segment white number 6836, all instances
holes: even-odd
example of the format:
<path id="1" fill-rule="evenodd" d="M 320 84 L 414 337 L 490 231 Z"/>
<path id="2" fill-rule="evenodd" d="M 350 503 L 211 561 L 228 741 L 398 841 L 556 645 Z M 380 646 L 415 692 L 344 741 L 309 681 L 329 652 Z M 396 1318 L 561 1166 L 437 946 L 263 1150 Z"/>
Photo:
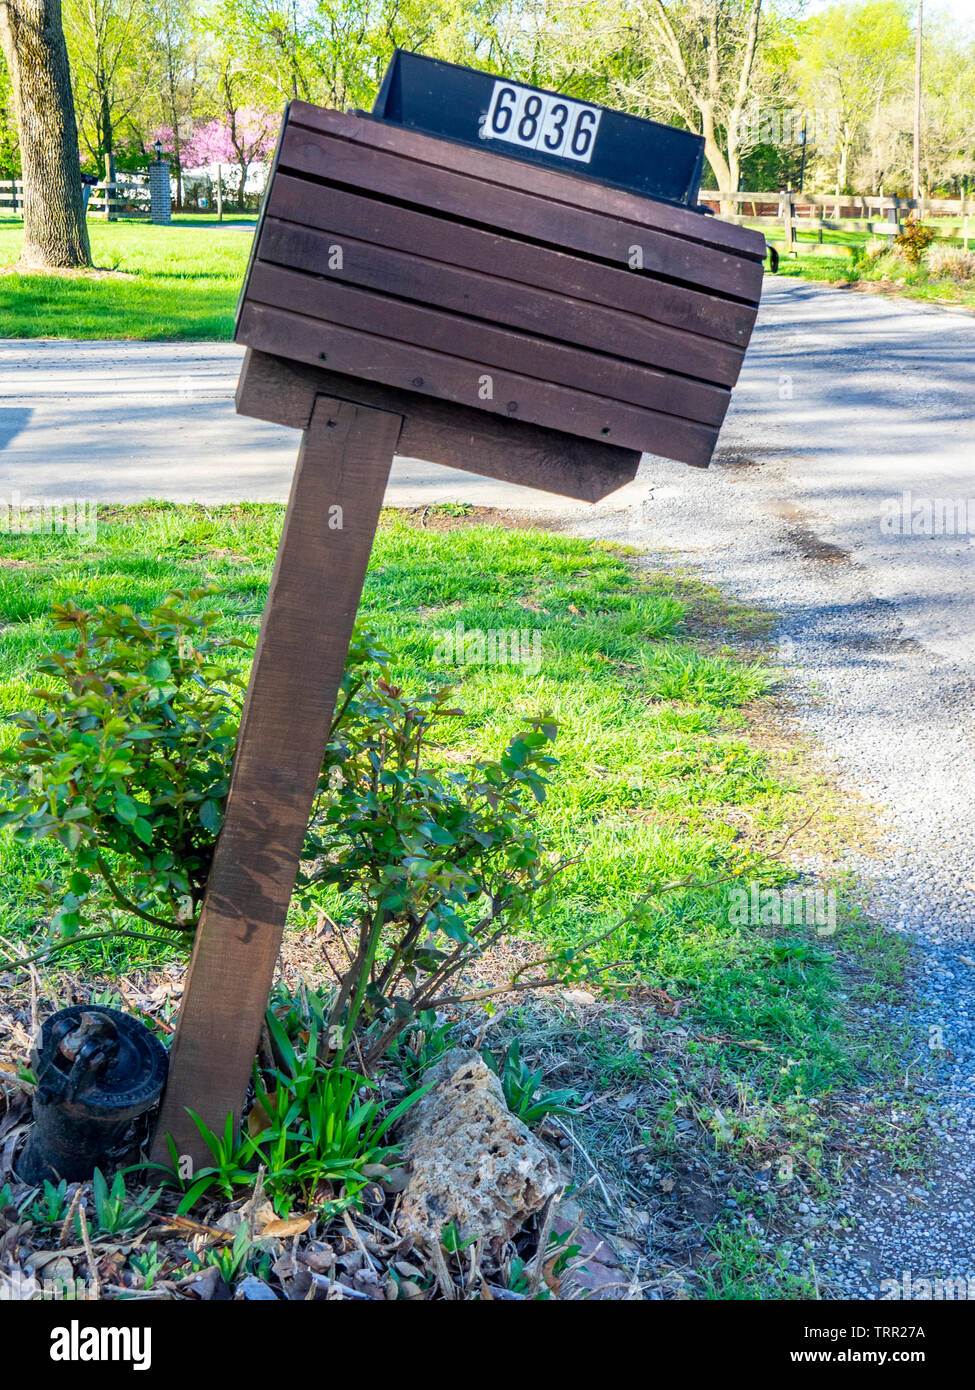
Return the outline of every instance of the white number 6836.
<path id="1" fill-rule="evenodd" d="M 591 161 L 602 110 L 556 95 L 544 94 L 516 84 L 499 80 L 495 82 L 490 104 L 480 132 L 483 139 L 498 140 L 584 163 Z"/>

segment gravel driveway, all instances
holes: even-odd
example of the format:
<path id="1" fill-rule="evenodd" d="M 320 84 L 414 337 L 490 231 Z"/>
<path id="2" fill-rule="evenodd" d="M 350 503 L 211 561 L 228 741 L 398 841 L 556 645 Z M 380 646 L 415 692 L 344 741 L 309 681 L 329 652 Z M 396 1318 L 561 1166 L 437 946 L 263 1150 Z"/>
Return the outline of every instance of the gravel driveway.
<path id="1" fill-rule="evenodd" d="M 628 512 L 606 503 L 574 530 L 660 551 L 780 615 L 779 658 L 794 673 L 793 690 L 803 724 L 816 733 L 839 776 L 877 806 L 889 829 L 885 862 L 853 865 L 875 882 L 873 908 L 883 920 L 918 940 L 913 998 L 907 1010 L 880 1010 L 911 1028 L 918 1071 L 937 1065 L 941 1157 L 933 1171 L 842 1193 L 838 1213 L 856 1220 L 851 1235 L 827 1230 L 836 1209 L 809 1203 L 810 1249 L 796 1251 L 796 1268 L 805 1270 L 812 1255 L 820 1274 L 849 1298 L 879 1298 L 882 1278 L 975 1277 L 975 869 L 975 745 L 972 696 L 975 683 L 975 551 L 968 536 L 883 533 L 879 522 L 888 497 L 975 499 L 975 319 L 865 295 L 767 279 L 759 333 L 715 463 L 706 475 L 650 459 Z"/>

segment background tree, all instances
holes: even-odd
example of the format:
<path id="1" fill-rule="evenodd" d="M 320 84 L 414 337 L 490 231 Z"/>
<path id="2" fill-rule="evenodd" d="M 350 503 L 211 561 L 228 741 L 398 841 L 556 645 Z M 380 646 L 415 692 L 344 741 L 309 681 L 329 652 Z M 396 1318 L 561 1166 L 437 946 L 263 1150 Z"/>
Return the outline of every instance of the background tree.
<path id="1" fill-rule="evenodd" d="M 224 63 L 220 78 L 220 94 L 225 133 L 229 150 L 226 158 L 235 163 L 239 171 L 238 208 L 244 210 L 246 184 L 249 168 L 256 160 L 269 158 L 273 150 L 280 119 L 276 112 L 263 111 L 246 104 L 247 92 L 246 77 L 229 61 Z"/>
<path id="2" fill-rule="evenodd" d="M 185 133 L 181 150 L 186 170 L 209 169 L 215 166 L 236 166 L 236 183 L 238 207 L 243 210 L 245 188 L 249 171 L 255 163 L 268 159 L 273 152 L 279 124 L 279 114 L 245 106 L 235 106 L 229 114 L 214 118 Z M 166 145 L 171 140 L 171 130 L 164 128 L 152 133 Z"/>
<path id="3" fill-rule="evenodd" d="M 313 5 L 298 4 L 298 0 L 223 0 L 219 12 L 220 49 L 233 55 L 235 71 L 250 81 L 255 104 L 282 107 L 288 100 L 301 99 L 341 108 L 370 106 L 394 45 L 457 61 L 490 66 L 490 52 L 499 17 L 483 0 L 319 0 Z"/>
<path id="4" fill-rule="evenodd" d="M 0 0 L 0 38 L 8 67 L 18 123 L 24 186 L 24 235 L 21 264 L 63 268 L 91 265 L 91 254 L 82 200 L 77 128 L 72 95 L 70 68 L 62 23 L 60 0 Z"/>
<path id="5" fill-rule="evenodd" d="M 176 209 L 183 207 L 183 171 L 186 164 L 183 145 L 207 104 L 213 83 L 211 54 L 214 46 L 206 31 L 209 16 L 192 0 L 147 0 L 149 19 L 147 43 L 152 77 L 150 103 L 152 117 L 144 122 L 143 129 L 160 124 L 169 130 L 166 150 L 171 159 L 176 186 Z"/>
<path id="6" fill-rule="evenodd" d="M 757 99 L 763 0 L 645 0 L 627 13 L 636 54 L 657 53 L 658 63 L 641 72 L 638 58 L 631 77 L 620 89 L 649 114 L 678 113 L 682 124 L 704 137 L 706 155 L 721 193 L 738 191 L 742 157 L 752 143 L 745 109 Z"/>
<path id="7" fill-rule="evenodd" d="M 20 177 L 19 141 L 13 91 L 6 63 L 0 60 L 0 179 L 12 179 Z"/>
<path id="8" fill-rule="evenodd" d="M 118 127 L 131 111 L 147 82 L 144 42 L 148 19 L 142 0 L 65 0 L 65 30 L 74 78 L 75 99 L 82 139 L 96 164 L 101 164 L 104 180 L 114 182 L 116 174 L 115 159 Z"/>
<path id="9" fill-rule="evenodd" d="M 922 189 L 929 194 L 941 188 L 948 196 L 957 196 L 975 184 L 975 38 L 968 36 L 943 15 L 933 14 L 926 20 L 923 61 L 923 90 L 921 154 Z"/>
<path id="10" fill-rule="evenodd" d="M 183 169 L 199 166 L 199 149 L 184 151 L 206 129 L 221 142 L 217 162 L 237 169 L 231 181 L 238 200 L 285 103 L 295 97 L 342 108 L 370 106 L 394 45 L 486 69 L 687 128 L 704 136 L 709 169 L 704 180 L 726 195 L 741 186 L 762 190 L 798 184 L 803 116 L 809 121 L 805 189 L 909 192 L 913 0 L 840 0 L 804 19 L 810 0 L 62 0 L 80 132 L 100 171 L 143 165 L 152 157 L 151 142 L 160 133 L 173 163 L 177 206 L 183 206 Z M 926 191 L 952 197 L 975 187 L 975 33 L 938 15 L 935 7 L 925 26 L 923 176 Z M 18 142 L 10 126 L 15 94 L 0 74 L 0 176 L 18 173 Z M 0 0 L 8 13 L 48 10 L 47 0 Z"/>
<path id="11" fill-rule="evenodd" d="M 804 30 L 797 74 L 805 101 L 818 110 L 817 133 L 826 128 L 832 129 L 831 149 L 820 151 L 833 157 L 835 193 L 850 191 L 851 160 L 859 142 L 874 118 L 874 167 L 886 162 L 877 156 L 877 139 L 883 127 L 878 112 L 908 80 L 913 41 L 909 15 L 900 0 L 868 0 L 860 4 L 837 4 L 810 20 Z"/>
<path id="12" fill-rule="evenodd" d="M 316 29 L 316 8 L 301 7 L 296 0 L 224 0 L 217 12 L 221 51 L 232 50 L 257 83 L 265 84 L 281 106 L 291 99 L 314 100 L 317 87 L 317 70 L 320 60 L 315 51 Z"/>

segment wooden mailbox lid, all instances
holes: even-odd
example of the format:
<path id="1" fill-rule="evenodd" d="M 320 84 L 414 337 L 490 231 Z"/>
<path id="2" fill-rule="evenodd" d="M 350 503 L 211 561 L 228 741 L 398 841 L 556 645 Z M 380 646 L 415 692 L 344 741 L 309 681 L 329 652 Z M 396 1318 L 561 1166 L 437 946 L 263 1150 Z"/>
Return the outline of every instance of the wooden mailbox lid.
<path id="1" fill-rule="evenodd" d="M 236 339 L 259 352 L 324 370 L 322 391 L 401 412 L 412 421 L 417 454 L 489 474 L 487 447 L 480 463 L 446 443 L 450 407 L 463 409 L 460 433 L 470 435 L 471 418 L 502 417 L 509 440 L 512 424 L 525 425 L 536 448 L 545 430 L 553 432 L 549 452 L 575 459 L 566 476 L 568 494 L 594 498 L 618 487 L 643 450 L 705 467 L 712 454 L 758 310 L 765 245 L 762 235 L 562 171 L 530 167 L 495 152 L 295 101 L 286 114 L 273 174 L 238 311 Z M 237 408 L 260 414 L 247 385 L 255 360 L 250 358 Z M 421 440 L 436 402 L 436 456 Z M 567 449 L 571 436 L 603 446 L 605 453 Z M 362 395 L 369 386 L 397 393 L 395 398 Z"/>

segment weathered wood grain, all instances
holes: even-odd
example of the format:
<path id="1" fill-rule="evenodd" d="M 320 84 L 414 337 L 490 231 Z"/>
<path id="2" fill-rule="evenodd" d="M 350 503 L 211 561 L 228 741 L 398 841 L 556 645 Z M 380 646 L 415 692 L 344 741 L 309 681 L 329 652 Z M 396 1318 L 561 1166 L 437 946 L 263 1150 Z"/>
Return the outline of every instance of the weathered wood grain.
<path id="1" fill-rule="evenodd" d="M 278 169 L 342 184 L 438 213 L 623 266 L 629 265 L 637 246 L 645 269 L 698 289 L 704 287 L 755 305 L 759 301 L 763 272 L 761 263 L 584 208 L 543 198 L 523 189 L 485 182 L 448 168 L 420 162 L 313 131 L 288 121 L 278 154 Z"/>
<path id="2" fill-rule="evenodd" d="M 223 827 L 218 840 L 171 1055 L 169 1079 L 154 1142 L 154 1159 L 167 1163 L 166 1134 L 173 1136 L 177 1153 L 204 1164 L 210 1156 L 186 1109 L 190 1106 L 210 1128 L 221 1132 L 228 1112 L 240 1116 L 288 909 L 391 462 L 402 424 L 400 416 L 321 397 L 316 402 L 302 443 L 247 693 Z M 341 508 L 341 526 L 329 525 L 335 505 Z"/>
<path id="3" fill-rule="evenodd" d="M 361 286 L 398 298 L 466 315 L 482 324 L 504 325 L 557 342 L 659 367 L 703 381 L 730 387 L 737 381 L 745 352 L 742 348 L 649 321 L 637 315 L 511 281 L 498 274 L 491 275 L 348 238 L 335 242 L 327 233 L 268 218 L 261 229 L 257 259 Z M 329 269 L 330 249 L 337 246 L 341 254 L 341 268 Z M 390 306 L 388 335 L 398 336 L 395 312 Z"/>
<path id="4" fill-rule="evenodd" d="M 450 222 L 413 208 L 397 207 L 393 216 L 384 201 L 336 186 L 317 183 L 311 190 L 306 179 L 280 172 L 273 180 L 265 215 L 321 230 L 336 239 L 348 237 L 494 275 L 502 265 L 507 279 L 641 316 L 649 320 L 740 346 L 747 344 L 757 313 L 756 307 L 667 282 L 640 271 L 605 264 L 464 223 Z"/>
<path id="5" fill-rule="evenodd" d="M 731 396 L 727 388 L 654 369 L 603 353 L 587 351 L 573 343 L 537 337 L 463 315 L 443 312 L 425 302 L 411 303 L 339 282 L 346 274 L 337 271 L 335 280 L 316 277 L 277 265 L 267 265 L 260 258 L 250 274 L 249 293 L 250 302 L 291 310 L 315 318 L 478 361 L 490 368 L 507 368 L 517 373 L 713 425 L 721 425 Z M 344 264 L 359 262 L 355 248 L 348 246 Z M 626 341 L 619 339 L 621 355 Z"/>
<path id="6" fill-rule="evenodd" d="M 507 418 L 513 418 L 635 450 L 654 452 L 699 466 L 709 463 L 718 435 L 715 427 L 616 401 L 469 360 L 325 322 L 247 300 L 241 312 L 237 332 L 238 341 L 261 350 L 324 366 L 344 374 L 419 392 Z"/>
<path id="7" fill-rule="evenodd" d="M 488 147 L 481 150 L 354 114 L 323 108 L 295 100 L 289 106 L 289 120 L 295 124 L 371 147 L 388 150 L 437 167 L 449 158 L 450 167 L 485 180 L 528 191 L 576 206 L 588 208 L 690 241 L 717 248 L 745 258 L 761 261 L 765 253 L 764 237 L 752 230 L 730 225 L 706 216 L 603 184 L 576 173 L 520 164 Z"/>
<path id="8" fill-rule="evenodd" d="M 240 413 L 302 430 L 309 421 L 315 398 L 319 393 L 403 415 L 403 425 L 397 451 L 402 456 L 419 458 L 558 495 L 595 503 L 635 478 L 641 453 L 541 427 L 356 378 L 248 348 L 238 385 L 236 407 Z"/>

